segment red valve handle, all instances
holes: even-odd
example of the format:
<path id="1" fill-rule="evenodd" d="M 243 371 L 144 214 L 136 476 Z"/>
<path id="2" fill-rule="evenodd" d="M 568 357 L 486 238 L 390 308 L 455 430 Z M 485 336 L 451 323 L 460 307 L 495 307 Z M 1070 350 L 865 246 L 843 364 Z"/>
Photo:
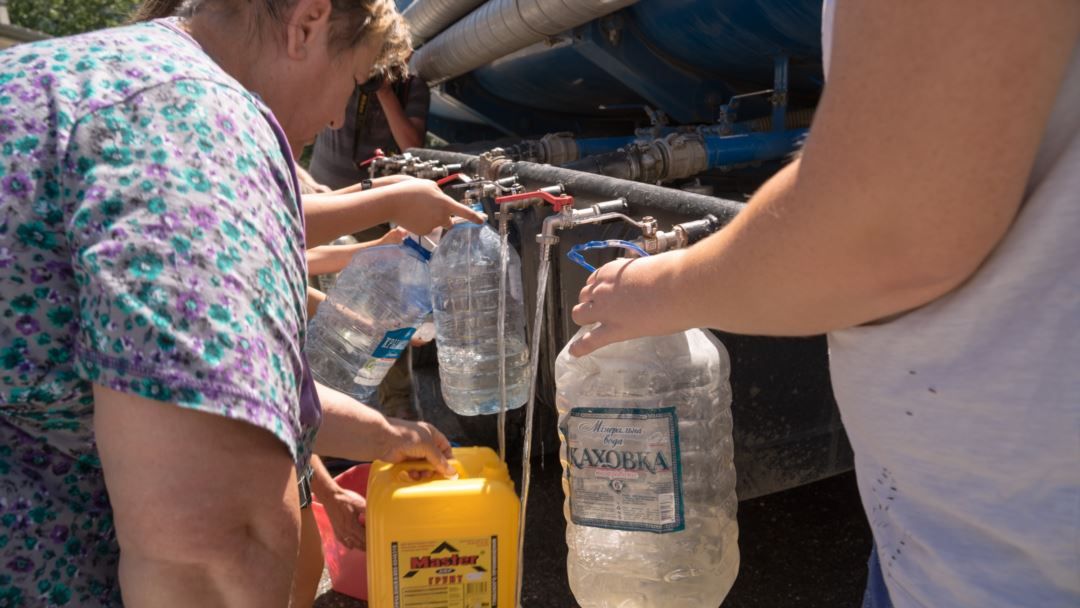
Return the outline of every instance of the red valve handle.
<path id="1" fill-rule="evenodd" d="M 468 176 L 462 173 L 455 173 L 439 179 L 436 183 L 440 186 L 443 186 L 451 183 L 455 181 L 460 181 L 464 183 L 468 183 L 472 180 Z"/>
<path id="2" fill-rule="evenodd" d="M 574 202 L 573 196 L 567 195 L 556 195 L 543 191 L 530 192 L 506 195 L 495 199 L 495 203 L 499 205 L 514 202 L 526 200 L 539 199 L 551 204 L 557 213 L 562 211 L 564 207 L 572 207 Z"/>
<path id="3" fill-rule="evenodd" d="M 385 157 L 385 154 L 381 148 L 376 148 L 374 156 L 364 161 L 357 163 L 357 167 L 361 168 L 365 167 L 369 165 L 379 158 Z"/>

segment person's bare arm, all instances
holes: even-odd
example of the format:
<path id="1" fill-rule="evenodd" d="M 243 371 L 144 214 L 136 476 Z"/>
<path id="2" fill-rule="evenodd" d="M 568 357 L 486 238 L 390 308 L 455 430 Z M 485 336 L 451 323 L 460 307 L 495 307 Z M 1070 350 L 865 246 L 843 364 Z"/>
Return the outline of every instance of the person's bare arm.
<path id="1" fill-rule="evenodd" d="M 443 434 L 428 423 L 408 421 L 386 417 L 377 411 L 340 392 L 316 383 L 323 412 L 323 423 L 316 440 L 315 451 L 320 454 L 328 455 L 359 461 L 382 460 L 388 462 L 400 462 L 406 460 L 426 460 L 432 464 L 434 469 L 443 475 L 452 476 L 457 475 L 447 460 L 452 455 L 450 443 Z"/>
<path id="2" fill-rule="evenodd" d="M 319 456 L 313 455 L 311 459 L 312 472 L 311 485 L 314 493 L 325 510 L 335 535 L 343 545 L 349 548 L 365 549 L 365 529 L 359 520 L 366 510 L 366 500 L 362 495 L 342 487 L 331 475 Z"/>
<path id="3" fill-rule="evenodd" d="M 416 234 L 426 234 L 441 226 L 449 226 L 453 217 L 460 217 L 479 223 L 483 221 L 482 216 L 444 194 L 434 182 L 428 180 L 410 179 L 370 190 L 350 192 L 346 194 L 332 193 L 305 195 L 303 199 L 306 225 L 306 240 L 309 247 L 325 244 L 343 234 L 350 234 L 387 222 L 393 222 Z"/>
<path id="4" fill-rule="evenodd" d="M 411 176 L 400 174 L 390 175 L 375 178 L 371 180 L 371 189 L 392 185 L 400 182 L 412 180 L 417 178 Z M 333 191 L 334 194 L 350 194 L 348 193 L 363 191 L 363 181 L 358 183 Z"/>
<path id="5" fill-rule="evenodd" d="M 94 385 L 94 421 L 95 435 L 114 516 L 121 553 L 119 571 L 124 604 L 133 608 L 283 606 L 288 603 L 299 538 L 299 504 L 294 463 L 284 445 L 267 431 L 216 415 L 154 401 Z"/>
<path id="6" fill-rule="evenodd" d="M 400 244 L 408 234 L 402 228 L 395 228 L 376 240 L 346 245 L 328 245 L 311 248 L 306 251 L 309 275 L 316 275 L 339 272 L 347 266 L 355 254 L 364 249 L 383 245 Z"/>
<path id="7" fill-rule="evenodd" d="M 408 116 L 394 92 L 390 84 L 386 83 L 377 91 L 377 98 L 382 108 L 395 141 L 402 152 L 411 148 L 417 148 L 423 145 L 425 133 L 425 121 L 420 118 L 413 118 Z M 417 86 L 424 86 L 420 82 Z"/>
<path id="8" fill-rule="evenodd" d="M 319 306 L 325 301 L 327 297 L 325 293 L 313 287 L 309 286 L 306 289 L 306 305 L 307 315 L 309 319 L 312 319 L 315 315 Z"/>
<path id="9" fill-rule="evenodd" d="M 298 180 L 303 194 L 310 194 L 325 193 L 332 192 L 330 188 L 320 183 L 305 169 L 297 164 L 295 168 Z"/>
<path id="10" fill-rule="evenodd" d="M 744 334 L 809 335 L 861 324 L 918 307 L 954 289 L 969 278 L 1004 235 L 1015 216 L 1068 61 L 1080 35 L 1080 4 L 1074 0 L 954 0 L 950 2 L 864 0 L 838 3 L 830 77 L 802 156 L 768 182 L 730 226 L 690 250 L 604 266 L 589 281 L 573 314 L 579 325 L 601 323 L 571 350 L 577 356 L 614 341 L 705 326 Z"/>
<path id="11" fill-rule="evenodd" d="M 364 249 L 373 246 L 373 242 L 365 242 L 346 245 L 325 245 L 311 248 L 306 251 L 306 255 L 309 275 L 314 276 L 338 272 L 345 268 L 354 255 Z"/>

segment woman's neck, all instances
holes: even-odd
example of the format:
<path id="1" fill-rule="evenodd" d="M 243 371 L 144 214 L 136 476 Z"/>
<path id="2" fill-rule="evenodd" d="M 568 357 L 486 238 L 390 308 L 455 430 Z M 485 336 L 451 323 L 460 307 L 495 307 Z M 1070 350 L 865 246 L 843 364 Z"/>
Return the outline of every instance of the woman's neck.
<path id="1" fill-rule="evenodd" d="M 215 63 L 247 89 L 262 96 L 260 89 L 264 85 L 259 77 L 263 46 L 254 33 L 238 36 L 236 28 L 230 27 L 229 23 L 239 21 L 236 17 L 226 20 L 220 15 L 205 15 L 200 13 L 188 19 L 181 19 L 178 24 L 180 28 L 189 34 Z"/>

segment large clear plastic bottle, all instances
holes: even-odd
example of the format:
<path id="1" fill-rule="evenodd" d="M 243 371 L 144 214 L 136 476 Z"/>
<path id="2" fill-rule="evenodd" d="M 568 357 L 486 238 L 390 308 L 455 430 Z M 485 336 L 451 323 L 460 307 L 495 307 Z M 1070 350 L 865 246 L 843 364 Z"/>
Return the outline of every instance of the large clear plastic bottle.
<path id="1" fill-rule="evenodd" d="M 464 222 L 457 224 L 443 236 L 431 262 L 432 304 L 437 335 L 438 355 L 442 394 L 447 405 L 460 416 L 498 413 L 500 400 L 499 377 L 499 352 L 497 329 L 500 262 L 500 236 L 490 226 Z M 509 248 L 505 325 L 505 344 L 507 409 L 518 408 L 528 400 L 528 353 L 526 344 L 520 259 L 514 248 Z"/>
<path id="2" fill-rule="evenodd" d="M 403 244 L 374 247 L 359 251 L 340 275 L 309 325 L 306 350 L 314 378 L 325 385 L 343 392 L 365 403 L 371 403 L 378 386 L 430 311 L 430 286 L 429 253 L 409 237 Z"/>
<path id="3" fill-rule="evenodd" d="M 568 552 L 567 566 L 571 588 L 581 608 L 714 608 L 720 605 L 736 578 L 739 562 L 728 354 L 713 335 L 699 329 L 677 334 L 644 338 L 607 346 L 579 359 L 564 350 L 556 360 L 556 378 Z"/>

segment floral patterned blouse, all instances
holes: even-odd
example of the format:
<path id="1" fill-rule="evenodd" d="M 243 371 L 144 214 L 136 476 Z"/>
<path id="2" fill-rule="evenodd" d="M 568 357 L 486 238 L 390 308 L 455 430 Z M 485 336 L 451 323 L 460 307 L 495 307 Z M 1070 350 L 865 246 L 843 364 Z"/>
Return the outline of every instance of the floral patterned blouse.
<path id="1" fill-rule="evenodd" d="M 22 45 L 0 53 L 0 606 L 118 606 L 116 575 L 117 545 L 92 433 L 92 383 L 157 400 L 233 418 L 266 429 L 279 438 L 298 460 L 306 457 L 305 439 L 318 421 L 317 407 L 300 407 L 305 367 L 302 355 L 305 279 L 303 224 L 289 149 L 268 108 L 225 73 L 169 20 Z"/>

